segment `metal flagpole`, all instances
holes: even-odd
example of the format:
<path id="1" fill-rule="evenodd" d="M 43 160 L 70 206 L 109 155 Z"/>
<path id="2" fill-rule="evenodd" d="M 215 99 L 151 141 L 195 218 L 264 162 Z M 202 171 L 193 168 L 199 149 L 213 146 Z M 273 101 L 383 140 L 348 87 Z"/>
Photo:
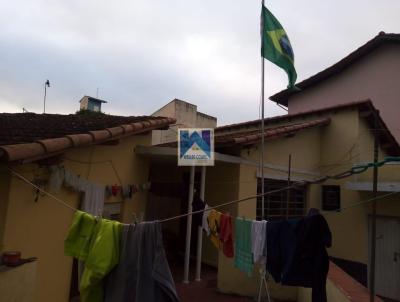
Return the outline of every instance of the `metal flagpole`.
<path id="1" fill-rule="evenodd" d="M 261 180 L 261 212 L 262 212 L 261 216 L 261 220 L 265 220 L 265 198 L 264 193 L 265 195 L 264 180 L 264 146 L 265 142 L 264 135 L 265 130 L 264 119 L 264 114 L 265 92 L 264 94 L 265 86 L 265 64 L 264 58 L 261 54 L 261 156 L 260 160 Z M 260 302 L 262 297 L 262 287 L 265 286 L 268 302 L 270 299 L 267 282 L 267 274 L 265 266 L 260 269 L 260 283 L 258 295 L 258 301 Z M 264 23 L 263 16 L 264 0 L 262 0 L 261 30 L 261 43 L 263 43 L 264 35 L 264 31 L 263 33 L 264 28 L 263 23 Z M 268 207 L 268 215 L 269 213 L 269 205 Z"/>
<path id="2" fill-rule="evenodd" d="M 261 208 L 262 212 L 261 219 L 263 220 L 265 217 L 265 212 L 264 179 L 264 101 L 265 103 L 264 96 L 264 91 L 265 87 L 264 80 L 265 75 L 264 58 L 265 57 L 261 56 L 261 103 L 262 101 L 261 108 L 261 113 L 262 111 L 261 118 L 261 160 L 260 164 L 261 174 L 261 195 L 262 193 L 261 200 Z M 263 44 L 263 35 L 264 37 L 263 28 L 263 24 L 264 20 L 261 20 L 262 24 L 261 25 L 261 41 Z M 262 0 L 262 9 L 264 6 L 264 0 Z"/>

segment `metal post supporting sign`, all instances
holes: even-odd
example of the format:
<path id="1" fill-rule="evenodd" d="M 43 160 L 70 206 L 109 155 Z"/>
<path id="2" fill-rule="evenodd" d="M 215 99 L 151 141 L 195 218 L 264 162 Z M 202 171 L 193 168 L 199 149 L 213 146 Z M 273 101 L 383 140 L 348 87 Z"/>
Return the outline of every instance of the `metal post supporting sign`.
<path id="1" fill-rule="evenodd" d="M 204 129 L 198 128 L 180 128 L 178 131 L 178 166 L 190 166 L 190 181 L 189 188 L 188 211 L 191 214 L 187 216 L 186 244 L 185 251 L 184 276 L 183 283 L 189 283 L 189 269 L 190 253 L 191 239 L 192 217 L 192 206 L 194 190 L 195 166 L 203 166 L 202 175 L 202 183 L 201 194 L 204 202 L 205 176 L 205 166 L 214 166 L 214 130 L 209 128 Z M 196 279 L 200 281 L 201 259 L 197 259 L 196 272 Z M 201 244 L 197 251 L 197 257 L 201 257 Z M 199 231 L 199 242 L 201 239 L 201 235 Z"/>

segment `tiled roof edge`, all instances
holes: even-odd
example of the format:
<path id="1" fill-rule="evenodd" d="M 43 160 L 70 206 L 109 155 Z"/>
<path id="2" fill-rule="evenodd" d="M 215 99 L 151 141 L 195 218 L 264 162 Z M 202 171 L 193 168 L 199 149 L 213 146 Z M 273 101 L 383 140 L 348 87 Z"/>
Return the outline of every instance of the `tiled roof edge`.
<path id="1" fill-rule="evenodd" d="M 13 162 L 49 156 L 66 150 L 71 148 L 101 143 L 111 140 L 118 139 L 137 134 L 166 127 L 176 122 L 176 119 L 172 118 L 163 118 L 161 119 L 151 119 L 144 121 L 121 125 L 116 127 L 76 134 L 63 136 L 58 138 L 45 139 L 30 143 L 7 145 L 0 146 L 0 161 Z"/>

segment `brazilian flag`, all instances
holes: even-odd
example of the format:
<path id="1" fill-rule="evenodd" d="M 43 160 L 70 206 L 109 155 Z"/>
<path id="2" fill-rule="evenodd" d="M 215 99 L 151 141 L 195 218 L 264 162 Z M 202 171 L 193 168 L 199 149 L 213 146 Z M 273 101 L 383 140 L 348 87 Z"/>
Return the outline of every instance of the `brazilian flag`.
<path id="1" fill-rule="evenodd" d="M 263 4 L 261 19 L 261 37 L 262 41 L 261 54 L 264 58 L 281 67 L 288 74 L 289 82 L 288 88 L 295 88 L 296 90 L 295 83 L 297 78 L 297 74 L 294 65 L 294 55 L 288 36 L 280 23 L 267 8 Z"/>

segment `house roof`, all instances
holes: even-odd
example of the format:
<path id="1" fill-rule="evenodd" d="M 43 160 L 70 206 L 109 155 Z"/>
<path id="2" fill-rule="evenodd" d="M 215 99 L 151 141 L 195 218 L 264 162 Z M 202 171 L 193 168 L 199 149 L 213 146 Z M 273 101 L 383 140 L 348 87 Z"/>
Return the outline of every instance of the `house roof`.
<path id="1" fill-rule="evenodd" d="M 129 117 L 108 115 L 100 113 L 78 114 L 63 115 L 59 114 L 9 113 L 2 113 L 0 116 L 0 160 L 5 161 L 14 161 L 25 160 L 49 156 L 53 154 L 62 152 L 69 148 L 93 144 L 101 143 L 156 129 L 161 129 L 166 128 L 171 124 L 175 122 L 175 119 L 169 118 L 145 116 L 131 116 Z"/>
<path id="2" fill-rule="evenodd" d="M 378 124 L 378 129 L 383 129 L 386 131 L 379 131 L 378 133 L 381 145 L 384 147 L 389 154 L 395 156 L 400 155 L 400 146 L 382 119 L 370 100 L 363 100 L 365 101 L 360 101 L 327 107 L 320 109 L 273 117 L 264 119 L 264 122 L 267 127 L 266 131 L 271 130 L 275 130 L 283 126 L 279 126 L 275 129 L 270 127 L 276 123 L 296 121 L 296 119 L 313 116 L 318 116 L 330 112 L 335 112 L 346 109 L 355 108 L 364 113 L 363 115 L 366 119 L 372 130 L 375 126 L 375 120 Z M 234 135 L 243 133 L 247 133 L 247 131 L 254 131 L 255 127 L 259 128 L 261 123 L 260 119 L 251 121 L 222 126 L 215 129 L 215 135 L 221 137 L 225 134 L 228 135 Z M 310 128 L 304 125 L 294 124 L 295 125 L 299 125 L 300 129 Z"/>
<path id="3" fill-rule="evenodd" d="M 215 144 L 216 148 L 220 148 L 233 146 L 238 145 L 242 145 L 242 146 L 255 144 L 260 140 L 262 136 L 259 129 L 253 129 L 248 130 L 236 132 L 226 133 L 220 133 L 222 134 L 215 133 Z M 289 136 L 293 135 L 303 130 L 314 127 L 326 125 L 330 123 L 330 118 L 321 118 L 313 120 L 297 123 L 289 125 L 285 125 L 271 128 L 265 129 L 264 134 L 264 139 L 274 139 L 282 137 Z M 177 142 L 164 143 L 155 146 L 162 147 L 177 147 Z"/>
<path id="4" fill-rule="evenodd" d="M 93 101 L 103 103 L 107 103 L 107 101 L 96 98 L 89 96 L 85 96 L 78 102 L 82 102 L 85 98 L 86 99 L 89 101 Z"/>
<path id="5" fill-rule="evenodd" d="M 374 50 L 384 44 L 393 43 L 400 43 L 400 34 L 397 34 L 381 32 L 379 34 L 362 46 L 335 64 L 318 73 L 303 81 L 296 84 L 300 91 L 290 90 L 292 89 L 286 89 L 279 92 L 270 97 L 271 100 L 281 104 L 281 105 L 288 106 L 288 98 L 291 96 L 315 85 L 334 75 L 339 73 L 361 58 L 367 55 Z"/>
<path id="6" fill-rule="evenodd" d="M 330 122 L 330 118 L 323 118 L 294 124 L 275 127 L 266 129 L 264 132 L 264 139 L 273 139 L 286 136 L 290 136 L 295 134 L 300 131 L 311 128 L 316 127 L 328 125 Z M 262 135 L 260 130 L 246 130 L 248 131 L 243 131 L 224 134 L 217 134 L 215 138 L 217 147 L 229 146 L 236 145 L 250 145 L 255 143 L 262 139 Z"/>

